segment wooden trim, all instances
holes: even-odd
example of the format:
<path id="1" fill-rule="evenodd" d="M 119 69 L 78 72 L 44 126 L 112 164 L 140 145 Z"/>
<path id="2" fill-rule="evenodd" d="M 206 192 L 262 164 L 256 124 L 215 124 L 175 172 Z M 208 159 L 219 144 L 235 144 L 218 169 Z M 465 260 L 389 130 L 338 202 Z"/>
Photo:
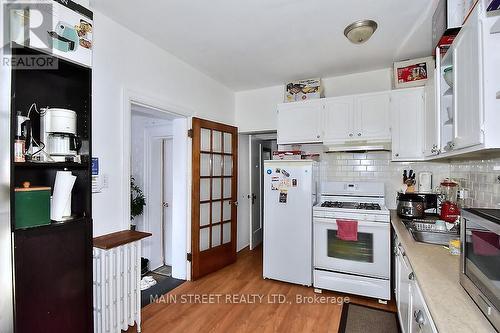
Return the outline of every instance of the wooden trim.
<path id="1" fill-rule="evenodd" d="M 93 239 L 93 246 L 102 249 L 107 250 L 126 244 L 143 239 L 152 235 L 151 233 L 142 232 L 130 230 L 125 230 L 118 232 L 112 233 L 97 237 Z"/>

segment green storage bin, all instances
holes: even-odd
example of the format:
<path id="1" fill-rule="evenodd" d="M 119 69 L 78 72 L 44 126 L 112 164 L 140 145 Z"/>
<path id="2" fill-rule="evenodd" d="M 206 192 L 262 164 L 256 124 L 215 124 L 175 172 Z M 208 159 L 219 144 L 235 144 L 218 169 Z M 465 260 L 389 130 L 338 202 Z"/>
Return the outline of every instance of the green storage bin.
<path id="1" fill-rule="evenodd" d="M 50 215 L 50 203 L 51 187 L 28 187 L 26 188 L 15 188 L 15 229 L 21 229 L 39 226 L 51 224 Z"/>

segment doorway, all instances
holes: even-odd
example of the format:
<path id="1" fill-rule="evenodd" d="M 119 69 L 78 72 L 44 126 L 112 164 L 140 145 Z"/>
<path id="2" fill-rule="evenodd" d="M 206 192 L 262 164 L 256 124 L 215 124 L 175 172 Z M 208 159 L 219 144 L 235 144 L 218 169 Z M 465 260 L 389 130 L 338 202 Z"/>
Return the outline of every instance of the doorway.
<path id="1" fill-rule="evenodd" d="M 259 246 L 262 242 L 263 238 L 263 215 L 264 207 L 263 184 L 263 166 L 265 160 L 271 160 L 273 152 L 277 150 L 276 133 L 269 133 L 265 134 L 250 135 L 249 140 L 249 157 L 250 165 L 249 169 L 250 187 L 249 201 L 250 209 L 250 219 L 249 217 L 250 231 L 249 248 L 252 250 Z"/>
<path id="2" fill-rule="evenodd" d="M 134 179 L 135 184 L 142 190 L 145 200 L 144 212 L 131 221 L 137 230 L 151 233 L 153 235 L 142 241 L 142 257 L 148 260 L 148 270 L 155 274 L 155 278 L 159 276 L 166 276 L 184 280 L 187 279 L 186 245 L 188 216 L 187 215 L 188 198 L 187 191 L 188 185 L 187 166 L 187 118 L 179 115 L 143 105 L 131 104 L 130 176 Z"/>

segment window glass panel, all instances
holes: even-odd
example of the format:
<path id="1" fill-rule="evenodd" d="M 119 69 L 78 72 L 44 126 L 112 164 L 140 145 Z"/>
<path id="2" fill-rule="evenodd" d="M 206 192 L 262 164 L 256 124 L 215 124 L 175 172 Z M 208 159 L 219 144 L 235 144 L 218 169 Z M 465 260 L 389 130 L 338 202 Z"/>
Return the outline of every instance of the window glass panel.
<path id="1" fill-rule="evenodd" d="M 200 251 L 203 251 L 209 249 L 209 229 L 211 228 L 202 228 L 204 229 L 200 229 Z"/>
<path id="2" fill-rule="evenodd" d="M 231 207 L 230 200 L 225 200 L 223 203 L 223 221 L 226 221 L 231 219 Z"/>
<path id="3" fill-rule="evenodd" d="M 221 199 L 221 183 L 222 183 L 220 178 L 216 179 L 214 179 L 216 178 L 212 179 L 212 200 L 217 200 Z"/>
<path id="4" fill-rule="evenodd" d="M 210 203 L 203 203 L 205 204 L 200 204 L 200 226 L 208 225 L 210 221 Z"/>
<path id="5" fill-rule="evenodd" d="M 231 222 L 230 222 L 223 224 L 223 244 L 229 243 L 231 240 Z"/>
<path id="6" fill-rule="evenodd" d="M 213 158 L 213 176 L 221 176 L 222 174 L 222 155 L 220 155 L 214 154 L 212 158 Z"/>
<path id="7" fill-rule="evenodd" d="M 201 155 L 200 153 L 200 176 L 211 176 L 210 171 L 210 158 L 211 154 L 206 154 L 202 153 Z"/>
<path id="8" fill-rule="evenodd" d="M 232 153 L 232 134 L 230 133 L 224 133 L 224 152 L 227 153 Z"/>
<path id="9" fill-rule="evenodd" d="M 231 176 L 232 174 L 232 156 L 224 156 L 224 176 Z"/>
<path id="10" fill-rule="evenodd" d="M 200 201 L 205 201 L 210 200 L 210 179 L 200 179 Z"/>
<path id="11" fill-rule="evenodd" d="M 216 223 L 221 222 L 221 211 L 222 209 L 221 202 L 213 202 L 212 205 L 212 223 Z"/>
<path id="12" fill-rule="evenodd" d="M 337 237 L 337 230 L 333 230 L 329 229 L 327 232 L 327 254 L 329 257 L 361 262 L 373 263 L 374 248 L 373 243 L 373 234 L 369 233 L 364 233 L 358 232 L 358 241 L 348 241 L 342 240 Z"/>
<path id="13" fill-rule="evenodd" d="M 224 187 L 223 185 L 224 198 L 231 198 L 232 189 L 231 186 L 231 178 L 224 178 L 223 183 Z"/>
<path id="14" fill-rule="evenodd" d="M 212 146 L 213 152 L 222 152 L 222 134 L 220 131 L 216 131 L 214 130 L 212 135 L 213 137 L 213 144 Z"/>
<path id="15" fill-rule="evenodd" d="M 208 129 L 202 128 L 201 131 L 201 150 L 204 151 L 210 151 L 210 130 Z"/>
<path id="16" fill-rule="evenodd" d="M 216 225 L 211 228 L 212 230 L 212 247 L 215 247 L 221 245 L 221 225 Z"/>

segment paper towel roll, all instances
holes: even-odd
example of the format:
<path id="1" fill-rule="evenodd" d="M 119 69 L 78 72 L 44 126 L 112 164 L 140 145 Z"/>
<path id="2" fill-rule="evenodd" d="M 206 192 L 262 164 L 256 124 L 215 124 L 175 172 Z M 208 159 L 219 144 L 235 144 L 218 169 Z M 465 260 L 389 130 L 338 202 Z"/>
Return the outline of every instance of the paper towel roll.
<path id="1" fill-rule="evenodd" d="M 57 171 L 51 203 L 51 220 L 58 221 L 63 221 L 68 218 L 71 214 L 71 195 L 72 189 L 76 180 L 76 176 L 72 175 L 71 171 Z"/>

